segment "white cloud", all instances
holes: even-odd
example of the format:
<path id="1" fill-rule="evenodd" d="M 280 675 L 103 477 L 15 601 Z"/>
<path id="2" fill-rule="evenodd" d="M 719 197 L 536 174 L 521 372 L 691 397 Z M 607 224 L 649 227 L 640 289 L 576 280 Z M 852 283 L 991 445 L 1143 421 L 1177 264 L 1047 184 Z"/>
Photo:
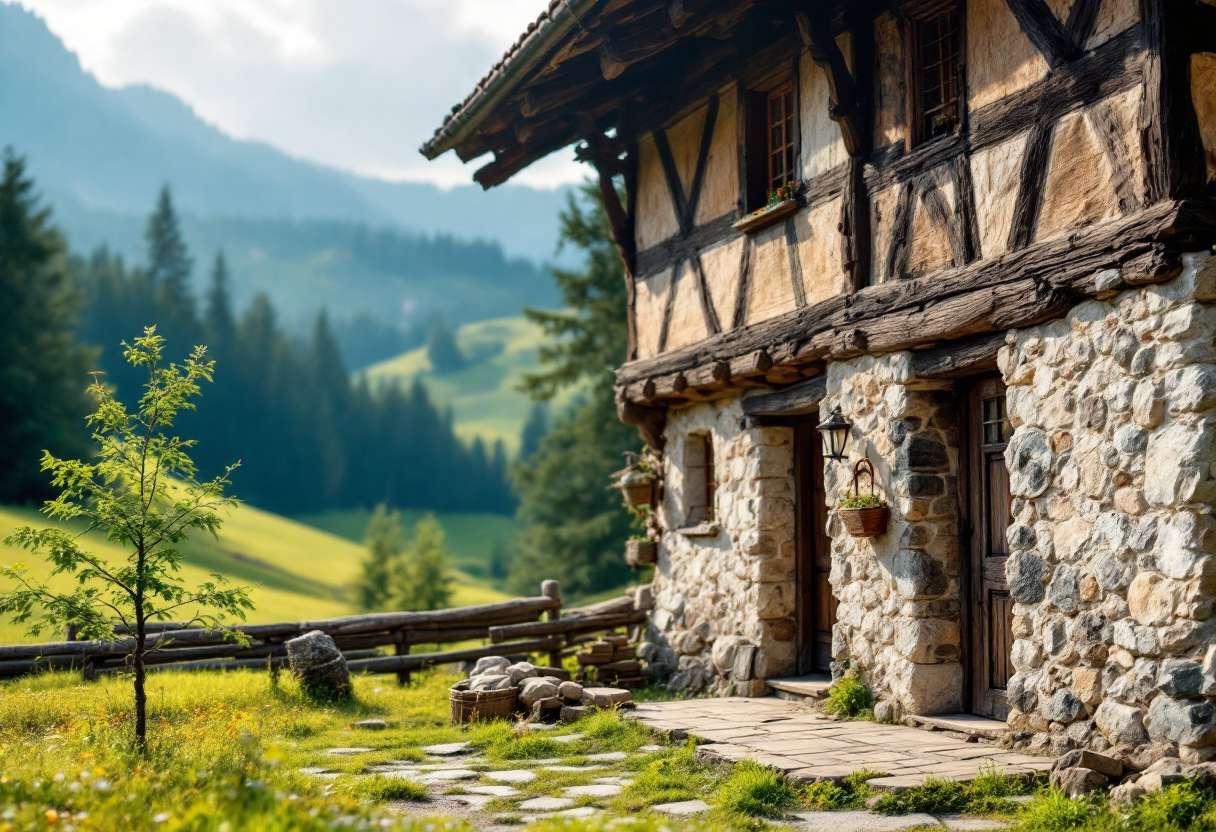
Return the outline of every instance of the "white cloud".
<path id="1" fill-rule="evenodd" d="M 299 157 L 374 176 L 451 185 L 468 182 L 479 162 L 463 165 L 452 155 L 428 164 L 416 150 L 543 8 L 545 0 L 17 0 L 38 13 L 101 82 L 112 87 L 144 82 L 180 96 L 204 118 L 235 136 L 265 141 Z M 515 181 L 543 188 L 580 180 L 587 174 L 565 151 L 526 170 Z"/>

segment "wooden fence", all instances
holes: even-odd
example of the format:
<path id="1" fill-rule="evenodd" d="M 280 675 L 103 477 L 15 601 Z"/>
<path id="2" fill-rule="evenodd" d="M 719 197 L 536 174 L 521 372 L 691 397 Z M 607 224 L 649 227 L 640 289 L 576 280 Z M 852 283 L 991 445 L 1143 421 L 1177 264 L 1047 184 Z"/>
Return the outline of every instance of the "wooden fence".
<path id="1" fill-rule="evenodd" d="M 253 667 L 276 668 L 287 664 L 286 641 L 315 630 L 329 634 L 345 655 L 352 672 L 396 673 L 402 683 L 408 682 L 410 673 L 441 664 L 469 661 L 492 655 L 548 654 L 550 665 L 559 666 L 563 655 L 572 652 L 591 634 L 642 623 L 648 611 L 637 608 L 632 595 L 562 612 L 559 582 L 545 581 L 540 596 L 515 599 L 494 604 L 421 612 L 385 612 L 314 621 L 235 626 L 250 642 L 245 647 L 221 631 L 190 628 L 171 623 L 149 624 L 148 645 L 155 648 L 144 658 L 149 670 L 170 668 L 191 670 Z M 0 678 L 8 678 L 52 668 L 80 668 L 87 677 L 125 670 L 134 641 L 125 631 L 117 627 L 115 641 L 78 641 L 0 646 Z M 488 639 L 489 645 L 440 652 L 410 653 L 413 646 L 451 644 Z M 392 648 L 393 655 L 383 655 L 382 648 Z"/>

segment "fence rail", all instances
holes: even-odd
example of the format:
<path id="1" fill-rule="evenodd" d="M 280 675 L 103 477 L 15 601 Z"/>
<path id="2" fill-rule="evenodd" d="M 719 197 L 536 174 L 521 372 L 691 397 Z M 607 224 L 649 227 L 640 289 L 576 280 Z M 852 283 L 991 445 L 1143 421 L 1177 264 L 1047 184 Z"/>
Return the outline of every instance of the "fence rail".
<path id="1" fill-rule="evenodd" d="M 642 624 L 648 614 L 631 595 L 562 612 L 559 582 L 545 581 L 541 595 L 492 604 L 432 611 L 375 613 L 312 621 L 236 626 L 228 632 L 187 627 L 179 623 L 160 622 L 148 625 L 148 646 L 155 648 L 144 657 L 148 669 L 229 669 L 253 667 L 279 668 L 287 663 L 286 641 L 317 629 L 331 636 L 355 672 L 396 673 L 402 683 L 408 682 L 410 673 L 441 664 L 469 661 L 491 655 L 548 654 L 550 666 L 560 665 L 562 655 L 594 633 Z M 0 646 L 0 678 L 10 678 L 47 669 L 83 669 L 87 677 L 124 670 L 135 641 L 127 630 L 116 626 L 114 641 L 76 641 Z M 410 654 L 412 646 L 460 643 L 487 639 L 489 645 L 446 651 Z M 240 631 L 250 642 L 246 647 L 231 639 L 233 631 Z M 381 648 L 393 648 L 394 655 L 383 655 Z"/>

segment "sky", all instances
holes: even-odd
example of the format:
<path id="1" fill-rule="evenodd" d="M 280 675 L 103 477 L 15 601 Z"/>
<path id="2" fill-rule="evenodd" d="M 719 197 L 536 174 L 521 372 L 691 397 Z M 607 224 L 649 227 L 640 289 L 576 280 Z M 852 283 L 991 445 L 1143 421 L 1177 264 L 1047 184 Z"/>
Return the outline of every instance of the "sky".
<path id="1" fill-rule="evenodd" d="M 427 181 L 446 187 L 469 183 L 481 160 L 463 166 L 453 153 L 429 163 L 416 150 L 545 6 L 548 0 L 16 0 L 38 14 L 101 83 L 113 87 L 141 83 L 167 90 L 191 105 L 200 116 L 236 138 L 263 140 L 293 155 L 360 174 L 398 181 Z M 582 180 L 587 174 L 567 149 L 536 164 L 512 181 L 545 188 Z"/>

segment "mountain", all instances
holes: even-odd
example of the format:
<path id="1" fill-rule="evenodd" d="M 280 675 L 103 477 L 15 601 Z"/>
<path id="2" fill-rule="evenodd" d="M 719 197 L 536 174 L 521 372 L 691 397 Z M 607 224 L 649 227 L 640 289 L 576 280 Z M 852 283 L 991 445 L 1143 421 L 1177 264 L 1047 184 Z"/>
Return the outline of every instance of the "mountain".
<path id="1" fill-rule="evenodd" d="M 363 299 L 352 305 L 345 290 L 348 283 L 382 278 L 435 283 L 461 268 L 457 259 L 444 272 L 421 275 L 404 263 L 370 274 L 333 265 L 283 293 L 284 274 L 307 262 L 315 274 L 320 264 L 358 260 L 349 251 L 332 248 L 333 237 L 392 232 L 406 238 L 443 234 L 458 240 L 482 240 L 501 247 L 504 261 L 542 262 L 554 256 L 559 212 L 569 190 L 545 191 L 508 186 L 486 193 L 473 185 L 446 190 L 431 185 L 373 180 L 294 158 L 265 143 L 237 140 L 199 118 L 188 105 L 171 94 L 142 85 L 113 89 L 100 85 L 33 12 L 0 2 L 0 143 L 27 157 L 29 169 L 76 252 L 86 252 L 104 243 L 134 262 L 142 258 L 142 225 L 162 184 L 170 183 L 196 257 L 208 260 L 217 246 L 232 248 L 238 290 L 271 289 L 278 306 L 309 315 L 321 304 L 385 316 L 386 297 L 358 290 Z M 504 278 L 493 289 L 492 309 L 476 311 L 475 316 L 514 315 L 522 303 L 544 303 L 551 299 L 531 277 L 518 291 Z M 270 241 L 292 236 L 292 257 L 282 262 L 247 253 L 274 250 Z M 412 286 L 390 292 L 393 310 L 428 293 Z M 347 224 L 348 230 L 311 239 L 319 228 L 331 229 Z M 434 285 L 430 294 L 455 294 Z"/>

